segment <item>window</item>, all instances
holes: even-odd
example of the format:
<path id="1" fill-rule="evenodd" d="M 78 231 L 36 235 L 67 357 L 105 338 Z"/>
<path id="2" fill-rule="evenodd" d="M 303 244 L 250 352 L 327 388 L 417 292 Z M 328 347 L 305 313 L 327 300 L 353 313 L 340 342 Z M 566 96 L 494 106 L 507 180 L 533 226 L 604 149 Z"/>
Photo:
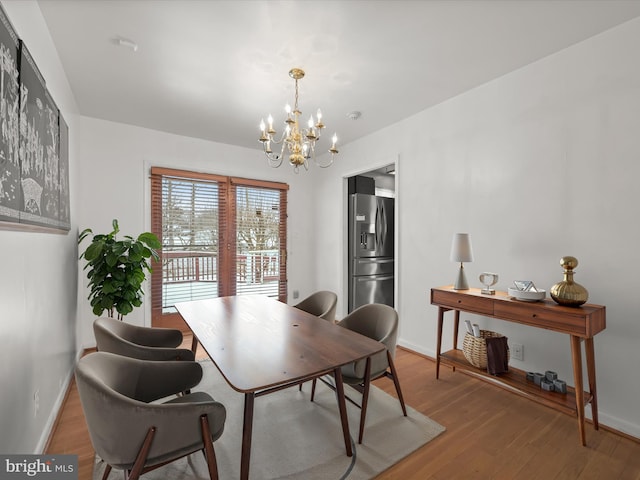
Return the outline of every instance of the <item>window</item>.
<path id="1" fill-rule="evenodd" d="M 153 266 L 151 294 L 152 308 L 152 325 L 157 326 L 181 326 L 181 320 L 174 307 L 174 303 L 229 295 L 262 294 L 286 301 L 287 293 L 286 266 L 286 211 L 288 186 L 284 184 L 153 167 L 151 173 L 152 230 L 162 242 L 161 260 Z"/>

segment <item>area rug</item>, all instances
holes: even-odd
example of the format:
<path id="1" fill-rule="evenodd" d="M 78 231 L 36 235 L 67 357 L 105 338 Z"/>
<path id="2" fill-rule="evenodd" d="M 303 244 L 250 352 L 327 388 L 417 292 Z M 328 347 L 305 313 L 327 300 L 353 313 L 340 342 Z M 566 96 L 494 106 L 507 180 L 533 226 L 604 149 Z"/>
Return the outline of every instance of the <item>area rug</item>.
<path id="1" fill-rule="evenodd" d="M 445 428 L 407 405 L 407 417 L 403 416 L 398 400 L 375 387 L 371 386 L 363 444 L 352 441 L 354 457 L 346 456 L 338 408 L 334 392 L 322 382 L 318 382 L 314 402 L 310 401 L 311 382 L 307 382 L 300 393 L 297 386 L 255 399 L 250 474 L 250 480 L 293 479 L 307 480 L 342 479 L 357 480 L 373 478 L 443 432 Z M 220 480 L 239 479 L 244 396 L 230 388 L 211 361 L 201 361 L 204 370 L 203 381 L 192 391 L 206 391 L 227 408 L 227 418 L 223 435 L 214 443 Z M 141 476 L 143 480 L 196 480 L 209 479 L 203 454 L 198 452 Z M 360 412 L 357 407 L 347 402 L 347 407 L 351 437 L 357 440 Z M 105 465 L 97 457 L 93 476 L 94 480 L 101 480 Z M 352 387 L 345 386 L 345 393 L 359 402 L 361 397 Z M 113 470 L 108 479 L 122 479 L 122 472 Z"/>

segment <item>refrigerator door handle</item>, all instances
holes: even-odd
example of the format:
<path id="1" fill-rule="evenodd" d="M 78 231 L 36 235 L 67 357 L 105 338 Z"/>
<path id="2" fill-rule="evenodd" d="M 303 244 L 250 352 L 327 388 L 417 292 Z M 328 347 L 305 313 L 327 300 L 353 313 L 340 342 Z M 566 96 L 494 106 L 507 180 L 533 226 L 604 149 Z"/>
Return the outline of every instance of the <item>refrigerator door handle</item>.
<path id="1" fill-rule="evenodd" d="M 376 275 L 366 275 L 362 276 L 354 277 L 356 281 L 361 282 L 365 282 L 373 280 L 379 281 L 382 280 L 394 279 L 394 275 L 392 274 L 378 274 Z"/>
<path id="2" fill-rule="evenodd" d="M 384 211 L 382 210 L 383 206 L 380 202 L 376 202 L 376 216 L 375 220 L 376 236 L 376 251 L 384 247 L 384 240 L 383 227 Z"/>
<path id="3" fill-rule="evenodd" d="M 384 239 L 387 238 L 388 233 L 387 230 L 387 213 L 384 207 L 383 203 L 380 204 L 380 209 L 382 210 L 382 214 L 380 220 L 380 246 L 384 248 Z"/>
<path id="4" fill-rule="evenodd" d="M 376 251 L 377 249 L 380 241 L 379 236 L 379 207 L 377 203 L 376 202 L 375 222 L 375 237 Z"/>

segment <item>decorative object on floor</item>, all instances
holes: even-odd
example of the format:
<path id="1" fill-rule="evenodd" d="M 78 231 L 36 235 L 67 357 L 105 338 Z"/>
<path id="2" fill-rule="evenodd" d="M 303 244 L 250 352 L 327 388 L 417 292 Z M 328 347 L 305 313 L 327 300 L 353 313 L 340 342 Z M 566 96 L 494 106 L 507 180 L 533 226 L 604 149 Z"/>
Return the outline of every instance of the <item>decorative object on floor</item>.
<path id="1" fill-rule="evenodd" d="M 487 347 L 486 338 L 495 337 L 500 337 L 504 336 L 496 332 L 481 329 L 479 337 L 466 333 L 463 342 L 463 354 L 469 363 L 477 368 L 483 369 L 487 369 Z M 507 348 L 507 361 L 509 358 L 509 352 Z"/>
<path id="2" fill-rule="evenodd" d="M 585 303 L 588 299 L 588 293 L 587 289 L 573 280 L 574 270 L 578 265 L 578 260 L 572 256 L 565 256 L 560 259 L 560 263 L 564 270 L 564 280 L 552 286 L 550 290 L 551 298 L 556 302 L 561 305 L 577 307 Z"/>
<path id="3" fill-rule="evenodd" d="M 302 69 L 294 68 L 289 71 L 289 76 L 295 80 L 295 95 L 293 112 L 287 103 L 285 109 L 287 116 L 285 120 L 285 129 L 280 140 L 275 140 L 276 131 L 273 127 L 273 119 L 270 114 L 267 119 L 268 125 L 264 124 L 264 118 L 260 124 L 261 134 L 259 140 L 263 145 L 264 152 L 271 167 L 277 168 L 282 164 L 285 154 L 288 154 L 289 163 L 294 167 L 294 171 L 298 174 L 300 165 L 308 171 L 308 160 L 312 159 L 320 168 L 327 168 L 333 163 L 335 155 L 339 152 L 336 148 L 337 134 L 332 135 L 332 144 L 328 151 L 331 153 L 330 162 L 320 163 L 315 156 L 315 146 L 321 135 L 321 130 L 326 127 L 322 122 L 322 114 L 319 108 L 317 112 L 316 122 L 311 114 L 307 128 L 301 128 L 299 124 L 299 118 L 302 113 L 298 107 L 298 81 L 304 77 L 305 73 Z M 271 144 L 282 145 L 279 153 L 273 153 Z"/>
<path id="4" fill-rule="evenodd" d="M 463 265 L 464 262 L 473 262 L 473 257 L 472 248 L 469 233 L 456 233 L 453 237 L 450 256 L 450 260 L 454 262 L 459 262 L 460 266 L 456 280 L 453 287 L 456 290 L 465 290 L 469 289 L 464 270 Z"/>
<path id="5" fill-rule="evenodd" d="M 116 236 L 119 232 L 118 222 L 115 218 L 112 222 L 113 231 L 108 234 L 94 234 L 90 228 L 84 230 L 79 234 L 78 245 L 89 235 L 93 235 L 91 242 L 79 258 L 84 258 L 86 262 L 84 270 L 89 269 L 86 276 L 89 280 L 90 293 L 88 298 L 91 303 L 93 313 L 99 317 L 106 309 L 110 317 L 114 317 L 114 309 L 118 314 L 118 319 L 122 320 L 123 317 L 141 305 L 143 293 L 142 285 L 146 277 L 145 271 L 151 273 L 152 269 L 149 259 L 159 259 L 156 249 L 161 248 L 161 243 L 153 233 L 147 232 L 142 233 L 135 239 L 130 236 L 125 236 L 123 240 L 117 240 Z"/>
<path id="6" fill-rule="evenodd" d="M 479 277 L 480 282 L 486 287 L 481 290 L 481 294 L 494 295 L 495 293 L 495 289 L 490 288 L 498 282 L 499 277 L 497 273 L 483 272 Z"/>
<path id="7" fill-rule="evenodd" d="M 309 390 L 300 392 L 294 387 L 264 396 L 255 405 L 253 428 L 253 443 L 261 447 L 255 448 L 251 459 L 253 478 L 267 480 L 284 478 L 305 480 L 322 478 L 331 479 L 360 480 L 373 478 L 434 438 L 446 429 L 408 406 L 408 417 L 403 417 L 398 407 L 398 400 L 372 385 L 370 392 L 366 438 L 362 445 L 354 444 L 354 457 L 346 457 L 341 437 L 342 432 L 334 391 L 319 383 L 313 403 L 309 401 Z M 191 390 L 209 392 L 228 409 L 224 434 L 214 443 L 220 480 L 239 478 L 242 429 L 243 396 L 228 385 L 210 360 L 200 362 L 203 368 L 203 378 L 199 385 Z M 199 452 L 143 476 L 142 480 L 164 480 L 168 479 L 195 480 L 208 477 L 203 454 Z M 359 408 L 347 403 L 347 411 L 351 425 L 357 425 L 360 415 Z M 94 480 L 101 480 L 104 464 L 97 463 L 93 475 Z"/>

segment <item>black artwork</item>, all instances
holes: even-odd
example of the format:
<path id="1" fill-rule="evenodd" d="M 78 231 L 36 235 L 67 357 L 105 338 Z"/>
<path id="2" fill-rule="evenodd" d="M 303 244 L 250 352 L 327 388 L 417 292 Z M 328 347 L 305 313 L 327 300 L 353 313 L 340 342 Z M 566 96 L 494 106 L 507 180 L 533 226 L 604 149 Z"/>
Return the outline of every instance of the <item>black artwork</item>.
<path id="1" fill-rule="evenodd" d="M 0 87 L 0 126 L 1 130 L 0 147 L 0 222 L 7 222 L 46 227 L 68 231 L 70 227 L 69 190 L 68 128 L 61 116 L 56 104 L 46 88 L 45 81 L 25 44 L 17 36 L 0 6 L 0 66 L 1 70 Z"/>
<path id="2" fill-rule="evenodd" d="M 69 154 L 68 131 L 68 127 L 61 113 L 58 114 L 59 121 L 59 206 L 59 228 L 66 230 L 70 230 L 70 199 L 69 176 Z"/>
<path id="3" fill-rule="evenodd" d="M 19 218 L 21 187 L 20 182 L 20 169 L 18 153 L 19 137 L 18 121 L 19 117 L 19 75 L 18 66 L 19 40 L 3 10 L 0 7 L 0 221 L 18 222 Z"/>

